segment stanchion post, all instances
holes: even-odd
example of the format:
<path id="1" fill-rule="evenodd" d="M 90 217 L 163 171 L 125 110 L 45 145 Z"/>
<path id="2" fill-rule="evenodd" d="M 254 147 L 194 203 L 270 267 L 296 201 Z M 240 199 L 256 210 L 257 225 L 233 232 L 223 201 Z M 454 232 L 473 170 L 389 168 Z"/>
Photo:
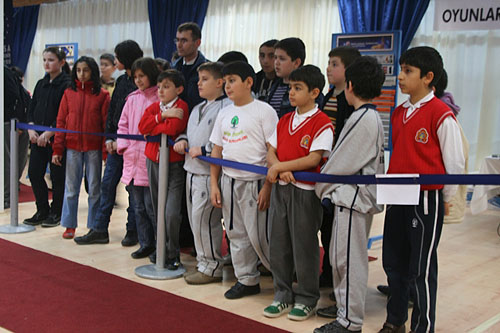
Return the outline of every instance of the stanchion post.
<path id="1" fill-rule="evenodd" d="M 173 271 L 169 270 L 164 267 L 166 251 L 165 213 L 167 197 L 169 166 L 169 151 L 166 134 L 162 134 L 161 139 L 159 165 L 158 194 L 158 205 L 157 228 L 156 265 L 146 265 L 138 267 L 135 270 L 136 275 L 140 277 L 157 280 L 174 279 L 182 276 L 186 269 L 181 265 L 177 270 Z"/>
<path id="2" fill-rule="evenodd" d="M 19 182 L 18 169 L 18 136 L 16 126 L 16 119 L 11 119 L 10 138 L 10 210 L 11 216 L 9 225 L 0 226 L 0 233 L 12 234 L 15 233 L 24 233 L 36 230 L 34 226 L 22 225 L 18 225 L 18 195 L 19 187 L 18 180 Z"/>

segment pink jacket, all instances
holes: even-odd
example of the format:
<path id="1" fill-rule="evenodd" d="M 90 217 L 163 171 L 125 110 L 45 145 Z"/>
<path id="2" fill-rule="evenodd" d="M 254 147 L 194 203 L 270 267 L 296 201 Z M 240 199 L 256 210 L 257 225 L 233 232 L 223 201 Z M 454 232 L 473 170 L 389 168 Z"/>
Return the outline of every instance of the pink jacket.
<path id="1" fill-rule="evenodd" d="M 123 155 L 124 162 L 121 182 L 128 185 L 134 180 L 134 186 L 149 186 L 145 152 L 146 142 L 118 138 L 117 143 L 117 153 Z M 157 93 L 156 85 L 142 91 L 138 89 L 127 96 L 126 101 L 118 125 L 118 134 L 139 134 L 138 126 L 146 108 L 150 105 L 159 101 Z"/>

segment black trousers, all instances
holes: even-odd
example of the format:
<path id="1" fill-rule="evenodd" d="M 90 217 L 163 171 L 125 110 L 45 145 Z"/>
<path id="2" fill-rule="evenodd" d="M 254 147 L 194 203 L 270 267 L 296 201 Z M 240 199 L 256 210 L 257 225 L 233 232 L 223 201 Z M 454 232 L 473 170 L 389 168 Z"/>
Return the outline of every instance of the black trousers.
<path id="1" fill-rule="evenodd" d="M 52 155 L 52 148 L 49 144 L 44 148 L 32 143 L 30 145 L 31 150 L 28 170 L 28 174 L 32 187 L 33 192 L 35 196 L 37 211 L 49 212 L 58 216 L 61 215 L 64 196 L 65 180 L 65 153 L 63 157 L 62 167 L 51 163 Z M 50 164 L 50 175 L 52 183 L 53 200 L 51 206 L 49 206 L 48 199 L 48 187 L 44 177 L 46 172 L 47 164 Z"/>
<path id="2" fill-rule="evenodd" d="M 434 332 L 437 286 L 437 275 L 438 271 L 437 250 L 443 225 L 444 211 L 442 191 L 438 190 L 420 191 L 420 200 L 418 206 L 400 206 L 392 205 L 387 207 L 384 229 L 383 250 L 383 266 L 386 273 L 390 290 L 390 295 L 387 306 L 387 322 L 399 326 L 406 322 L 408 310 L 407 304 L 411 293 L 414 303 L 411 321 L 411 328 L 413 332 Z"/>

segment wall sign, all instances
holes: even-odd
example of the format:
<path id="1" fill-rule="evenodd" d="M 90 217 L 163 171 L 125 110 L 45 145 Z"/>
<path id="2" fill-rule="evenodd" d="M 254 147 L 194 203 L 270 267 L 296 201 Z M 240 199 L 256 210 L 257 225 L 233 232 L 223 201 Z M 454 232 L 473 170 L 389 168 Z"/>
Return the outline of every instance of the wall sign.
<path id="1" fill-rule="evenodd" d="M 479 1 L 461 0 L 435 0 L 434 30 L 438 31 L 471 30 L 487 30 L 500 29 L 500 0 L 483 0 Z"/>

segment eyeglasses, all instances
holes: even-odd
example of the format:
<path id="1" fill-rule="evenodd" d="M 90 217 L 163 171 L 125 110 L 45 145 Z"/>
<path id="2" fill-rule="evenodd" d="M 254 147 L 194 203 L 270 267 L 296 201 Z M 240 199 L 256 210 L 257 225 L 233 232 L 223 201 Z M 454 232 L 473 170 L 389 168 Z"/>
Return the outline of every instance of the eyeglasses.
<path id="1" fill-rule="evenodd" d="M 173 39 L 174 43 L 178 43 L 183 44 L 189 42 L 189 40 L 185 38 L 177 39 L 179 38 L 175 38 Z"/>

